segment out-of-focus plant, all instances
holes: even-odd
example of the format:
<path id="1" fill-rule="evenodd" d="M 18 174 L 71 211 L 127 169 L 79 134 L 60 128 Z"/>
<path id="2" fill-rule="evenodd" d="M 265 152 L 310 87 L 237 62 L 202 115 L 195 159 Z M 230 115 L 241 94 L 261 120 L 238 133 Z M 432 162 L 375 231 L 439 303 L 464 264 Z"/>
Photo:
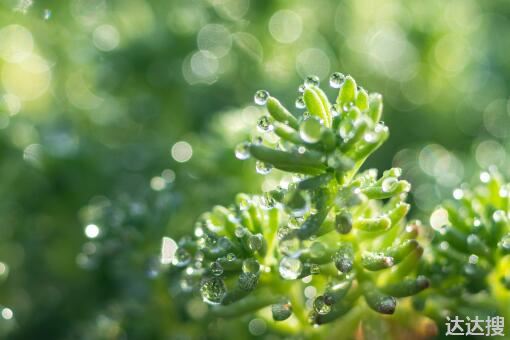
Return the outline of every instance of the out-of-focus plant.
<path id="1" fill-rule="evenodd" d="M 431 214 L 430 222 L 433 229 L 432 242 L 422 263 L 422 272 L 430 278 L 433 287 L 414 302 L 441 325 L 447 315 L 453 319 L 454 315 L 473 318 L 477 316 L 485 320 L 488 317 L 502 317 L 509 319 L 510 286 L 510 186 L 494 166 L 487 171 L 480 172 L 479 182 L 473 185 L 465 184 L 453 191 L 453 200 L 447 200 Z"/>
<path id="2" fill-rule="evenodd" d="M 256 312 L 278 332 L 303 333 L 310 335 L 315 329 L 309 325 L 321 325 L 340 320 L 343 334 L 353 333 L 362 318 L 365 337 L 383 329 L 375 313 L 394 314 L 397 307 L 397 299 L 415 295 L 429 286 L 428 278 L 414 274 L 423 250 L 416 239 L 420 228 L 418 222 L 406 223 L 405 218 L 410 206 L 404 201 L 410 188 L 409 182 L 400 179 L 400 169 L 394 168 L 384 172 L 379 179 L 375 170 L 358 171 L 366 159 L 386 140 L 389 134 L 388 128 L 380 120 L 382 112 L 382 96 L 376 93 L 369 94 L 350 77 L 336 72 L 330 78 L 331 87 L 339 89 L 334 105 L 320 88 L 318 79 L 310 75 L 300 87 L 296 107 L 307 110 L 298 116 L 293 115 L 276 99 L 263 89 L 255 93 L 255 104 L 266 106 L 268 113 L 258 120 L 258 129 L 264 134 L 250 143 L 242 143 L 235 150 L 239 159 L 255 158 L 257 172 L 266 176 L 274 167 L 290 175 L 279 187 L 260 196 L 238 195 L 235 204 L 228 207 L 218 206 L 198 218 L 193 237 L 184 237 L 177 243 L 171 238 L 163 238 L 162 262 L 172 264 L 172 271 L 181 271 L 181 290 L 199 292 L 204 302 L 213 305 L 210 312 L 215 316 L 228 318 Z M 391 324 L 402 319 L 383 319 Z"/>

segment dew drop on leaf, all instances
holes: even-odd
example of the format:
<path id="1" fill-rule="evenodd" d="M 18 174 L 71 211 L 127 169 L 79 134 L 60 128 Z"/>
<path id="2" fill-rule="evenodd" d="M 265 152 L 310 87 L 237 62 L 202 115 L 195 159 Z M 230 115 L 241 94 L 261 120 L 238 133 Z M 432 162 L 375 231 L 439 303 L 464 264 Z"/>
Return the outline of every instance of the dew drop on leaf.
<path id="1" fill-rule="evenodd" d="M 266 175 L 270 173 L 272 169 L 273 168 L 271 164 L 267 164 L 267 163 L 261 161 L 257 161 L 256 164 L 256 172 L 262 175 Z"/>
<path id="2" fill-rule="evenodd" d="M 345 80 L 345 75 L 339 72 L 336 72 L 332 74 L 329 79 L 329 83 L 332 88 L 340 88 L 343 84 Z"/>
<path id="3" fill-rule="evenodd" d="M 310 75 L 305 78 L 304 84 L 306 88 L 317 86 L 319 86 L 320 82 L 319 78 L 318 77 L 314 75 Z"/>
<path id="4" fill-rule="evenodd" d="M 254 98 L 255 105 L 256 104 L 261 106 L 266 104 L 270 96 L 268 91 L 264 90 L 259 90 L 255 93 Z"/>
<path id="5" fill-rule="evenodd" d="M 249 158 L 250 156 L 250 154 L 249 149 L 250 145 L 248 142 L 244 142 L 239 144 L 238 144 L 235 149 L 235 154 L 237 158 L 241 160 L 245 160 Z"/>
<path id="6" fill-rule="evenodd" d="M 278 321 L 283 321 L 287 319 L 291 316 L 292 312 L 292 307 L 289 301 L 279 303 L 275 304 L 273 304 L 271 308 L 273 320 Z"/>
<path id="7" fill-rule="evenodd" d="M 200 293 L 204 302 L 213 305 L 220 304 L 224 298 L 226 294 L 226 287 L 224 282 L 221 278 L 216 277 L 204 280 L 200 283 Z"/>
<path id="8" fill-rule="evenodd" d="M 279 265 L 279 272 L 282 278 L 288 280 L 293 280 L 298 278 L 301 273 L 303 268 L 303 264 L 302 263 L 299 259 L 288 257 L 283 257 Z"/>

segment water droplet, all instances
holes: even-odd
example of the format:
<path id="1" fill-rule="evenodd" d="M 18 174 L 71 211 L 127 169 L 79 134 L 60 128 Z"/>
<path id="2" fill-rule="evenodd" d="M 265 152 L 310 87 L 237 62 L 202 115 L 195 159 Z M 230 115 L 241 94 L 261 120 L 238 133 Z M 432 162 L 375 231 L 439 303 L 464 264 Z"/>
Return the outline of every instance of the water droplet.
<path id="1" fill-rule="evenodd" d="M 227 292 L 226 287 L 224 281 L 220 278 L 215 277 L 208 279 L 202 281 L 200 285 L 200 293 L 204 302 L 213 305 L 220 304 L 223 300 Z"/>
<path id="2" fill-rule="evenodd" d="M 332 74 L 329 79 L 329 83 L 332 88 L 340 88 L 343 84 L 345 80 L 345 75 L 339 72 L 336 72 Z"/>
<path id="3" fill-rule="evenodd" d="M 303 268 L 303 264 L 302 263 L 299 259 L 288 257 L 283 257 L 279 265 L 279 272 L 282 278 L 286 280 L 293 280 L 298 278 L 301 273 Z"/>
<path id="4" fill-rule="evenodd" d="M 335 217 L 335 227 L 337 231 L 341 234 L 345 234 L 349 233 L 352 229 L 352 217 L 350 213 L 346 211 L 340 211 Z"/>
<path id="5" fill-rule="evenodd" d="M 235 154 L 237 158 L 241 160 L 245 160 L 249 158 L 250 157 L 250 153 L 249 149 L 250 147 L 250 143 L 246 142 L 245 142 L 238 144 L 235 149 Z"/>
<path id="6" fill-rule="evenodd" d="M 240 276 L 238 282 L 240 289 L 248 291 L 255 289 L 258 283 L 258 274 L 251 272 L 242 272 Z"/>
<path id="7" fill-rule="evenodd" d="M 268 91 L 264 90 L 259 90 L 255 93 L 254 98 L 254 100 L 255 104 L 260 105 L 262 105 L 261 106 L 266 104 L 268 100 L 270 95 Z"/>
<path id="8" fill-rule="evenodd" d="M 314 119 L 308 119 L 302 122 L 301 122 L 299 130 L 300 136 L 305 142 L 310 143 L 316 143 L 320 140 L 322 131 L 322 126 L 318 120 Z"/>
<path id="9" fill-rule="evenodd" d="M 305 107 L 305 103 L 303 97 L 304 96 L 300 96 L 296 99 L 295 103 L 295 107 L 298 109 L 304 109 Z"/>
<path id="10" fill-rule="evenodd" d="M 273 320 L 278 321 L 283 321 L 287 319 L 291 316 L 292 312 L 292 307 L 289 301 L 285 301 L 287 302 L 276 303 L 278 304 L 273 304 L 271 309 L 272 311 Z"/>
<path id="11" fill-rule="evenodd" d="M 243 272 L 257 273 L 260 271 L 260 265 L 258 261 L 252 258 L 250 258 L 243 261 L 243 263 L 242 268 Z"/>
<path id="12" fill-rule="evenodd" d="M 254 252 L 259 250 L 262 248 L 263 244 L 263 237 L 261 234 L 257 234 L 249 237 L 247 244 L 249 249 Z"/>
<path id="13" fill-rule="evenodd" d="M 183 267 L 189 264 L 192 258 L 188 251 L 187 251 L 183 248 L 178 248 L 176 252 L 172 261 L 172 264 L 178 267 Z"/>
<path id="14" fill-rule="evenodd" d="M 210 268 L 211 271 L 213 275 L 218 276 L 222 275 L 224 270 L 220 263 L 216 261 L 215 261 L 211 263 Z"/>
<path id="15" fill-rule="evenodd" d="M 247 229 L 241 226 L 236 226 L 234 233 L 236 237 L 241 238 L 244 236 L 247 230 Z"/>
<path id="16" fill-rule="evenodd" d="M 315 275 L 321 274 L 320 273 L 320 266 L 317 264 L 311 264 L 310 267 L 310 274 Z"/>
<path id="17" fill-rule="evenodd" d="M 263 116 L 258 119 L 257 124 L 258 129 L 262 132 L 267 132 L 272 131 L 274 127 L 273 124 L 272 119 L 268 116 Z"/>
<path id="18" fill-rule="evenodd" d="M 318 296 L 314 301 L 313 305 L 314 309 L 318 314 L 323 315 L 328 314 L 331 310 L 331 306 L 327 304 L 326 305 L 325 297 L 323 296 Z"/>
<path id="19" fill-rule="evenodd" d="M 304 92 L 306 88 L 304 84 L 301 84 L 298 88 L 298 93 L 304 93 Z"/>
<path id="20" fill-rule="evenodd" d="M 291 229 L 286 226 L 283 226 L 279 228 L 277 232 L 277 236 L 278 240 L 282 240 L 284 239 L 290 234 L 291 230 Z"/>
<path id="21" fill-rule="evenodd" d="M 395 177 L 388 177 L 383 180 L 381 185 L 382 191 L 387 193 L 393 191 L 396 185 L 397 185 L 398 181 Z"/>
<path id="22" fill-rule="evenodd" d="M 227 261 L 232 261 L 236 260 L 236 258 L 235 254 L 231 253 L 228 253 L 226 256 Z"/>
<path id="23" fill-rule="evenodd" d="M 273 167 L 271 164 L 265 163 L 261 161 L 257 161 L 256 164 L 256 172 L 262 175 L 266 175 L 270 173 Z"/>
<path id="24" fill-rule="evenodd" d="M 310 75 L 305 78 L 304 84 L 306 88 L 317 86 L 319 86 L 320 82 L 319 78 L 318 77 L 314 75 Z"/>
<path id="25" fill-rule="evenodd" d="M 348 140 L 353 137 L 355 133 L 354 126 L 353 122 L 349 119 L 345 119 L 341 121 L 339 128 L 339 134 L 342 139 L 347 140 Z"/>

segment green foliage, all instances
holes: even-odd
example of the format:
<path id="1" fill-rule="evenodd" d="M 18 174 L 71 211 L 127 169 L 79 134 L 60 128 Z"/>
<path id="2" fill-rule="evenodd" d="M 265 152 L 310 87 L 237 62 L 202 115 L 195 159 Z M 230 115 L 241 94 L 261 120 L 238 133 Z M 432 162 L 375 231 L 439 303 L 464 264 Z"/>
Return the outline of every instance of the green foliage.
<path id="1" fill-rule="evenodd" d="M 480 315 L 478 316 L 496 315 L 508 317 L 508 305 L 510 301 L 510 223 L 509 219 L 510 205 L 509 185 L 493 166 L 480 174 L 480 182 L 475 185 L 464 185 L 454 191 L 454 200 L 447 200 L 432 214 L 431 221 L 433 228 L 432 243 L 421 270 L 431 279 L 432 287 L 423 298 L 416 301 L 432 317 L 439 320 L 444 319 L 444 313 L 467 316 Z"/>
<path id="2" fill-rule="evenodd" d="M 284 178 L 278 187 L 259 196 L 238 195 L 235 204 L 228 207 L 217 206 L 200 217 L 195 228 L 194 237 L 185 237 L 176 244 L 167 239 L 163 246 L 163 260 L 181 271 L 181 286 L 183 290 L 199 292 L 204 302 L 214 306 L 210 310 L 216 316 L 231 317 L 260 311 L 263 317 L 265 308 L 271 305 L 273 328 L 286 332 L 300 332 L 316 325 L 329 323 L 347 315 L 370 309 L 381 314 L 393 314 L 397 306 L 397 299 L 415 295 L 428 287 L 429 281 L 423 276 L 416 276 L 415 271 L 423 251 L 417 240 L 419 223 L 406 224 L 405 218 L 410 206 L 404 202 L 411 185 L 400 178 L 401 171 L 397 168 L 388 169 L 379 178 L 375 169 L 358 172 L 363 163 L 389 136 L 388 128 L 380 121 L 382 110 L 382 96 L 375 93 L 369 95 L 350 77 L 335 72 L 330 79 L 331 86 L 339 89 L 335 104 L 330 104 L 316 77 L 308 77 L 300 88 L 302 95 L 296 102 L 296 106 L 307 110 L 295 116 L 265 90 L 255 93 L 255 104 L 266 106 L 269 115 L 259 118 L 258 129 L 264 134 L 252 143 L 243 143 L 236 148 L 237 157 L 243 159 L 251 157 L 257 159 L 256 170 L 265 176 L 275 168 L 284 172 Z M 305 289 L 308 285 L 321 294 L 315 296 Z M 351 332 L 356 323 L 351 321 Z"/>

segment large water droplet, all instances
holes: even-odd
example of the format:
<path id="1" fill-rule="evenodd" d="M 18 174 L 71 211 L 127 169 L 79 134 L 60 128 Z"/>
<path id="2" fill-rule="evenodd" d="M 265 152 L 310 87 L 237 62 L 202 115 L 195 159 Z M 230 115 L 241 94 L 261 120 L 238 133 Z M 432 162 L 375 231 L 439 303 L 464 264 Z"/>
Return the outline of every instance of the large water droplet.
<path id="1" fill-rule="evenodd" d="M 235 149 L 235 154 L 237 158 L 241 160 L 245 160 L 249 158 L 250 157 L 250 153 L 249 149 L 250 147 L 250 143 L 246 142 L 241 142 L 243 143 L 238 144 Z"/>
<path id="2" fill-rule="evenodd" d="M 273 124 L 272 119 L 268 116 L 263 116 L 258 119 L 257 124 L 258 129 L 262 132 L 267 132 L 272 131 L 274 127 Z"/>
<path id="3" fill-rule="evenodd" d="M 242 272 L 240 276 L 238 282 L 240 289 L 248 291 L 255 289 L 258 283 L 258 274 L 251 272 Z"/>
<path id="4" fill-rule="evenodd" d="M 382 182 L 381 187 L 383 192 L 389 192 L 393 190 L 394 190 L 395 186 L 397 185 L 398 181 L 395 177 L 386 177 Z"/>
<path id="5" fill-rule="evenodd" d="M 304 84 L 301 84 L 298 88 L 298 93 L 304 93 L 304 92 L 306 88 Z"/>
<path id="6" fill-rule="evenodd" d="M 260 270 L 260 265 L 258 261 L 252 258 L 250 258 L 243 261 L 243 263 L 242 268 L 243 272 L 258 273 Z"/>
<path id="7" fill-rule="evenodd" d="M 506 220 L 506 213 L 504 211 L 500 210 L 496 210 L 493 214 L 492 216 L 494 221 L 497 222 L 501 222 L 505 220 Z"/>
<path id="8" fill-rule="evenodd" d="M 292 312 L 292 307 L 289 301 L 284 301 L 286 302 L 276 303 L 278 304 L 273 304 L 271 309 L 272 311 L 273 320 L 278 321 L 283 321 L 287 319 L 291 316 Z"/>
<path id="9" fill-rule="evenodd" d="M 282 278 L 288 280 L 293 280 L 298 278 L 301 273 L 303 268 L 303 264 L 302 263 L 299 259 L 288 257 L 283 257 L 279 265 L 279 272 Z"/>
<path id="10" fill-rule="evenodd" d="M 345 75 L 339 72 L 336 72 L 332 74 L 329 79 L 329 83 L 332 88 L 340 88 L 343 84 L 345 81 Z"/>
<path id="11" fill-rule="evenodd" d="M 328 314 L 331 310 L 331 306 L 326 303 L 326 300 L 324 296 L 318 296 L 314 301 L 313 305 L 314 309 L 318 314 L 323 315 Z"/>
<path id="12" fill-rule="evenodd" d="M 226 287 L 224 281 L 220 278 L 215 277 L 208 279 L 202 281 L 200 285 L 200 293 L 204 302 L 213 305 L 220 304 L 224 298 L 226 294 Z"/>
<path id="13" fill-rule="evenodd" d="M 348 140 L 354 136 L 355 132 L 354 125 L 352 121 L 348 119 L 345 119 L 341 121 L 339 128 L 339 134 L 342 139 L 347 140 Z"/>
<path id="14" fill-rule="evenodd" d="M 257 161 L 256 164 L 256 172 L 262 175 L 266 175 L 270 173 L 273 167 L 272 165 L 261 161 Z"/>
<path id="15" fill-rule="evenodd" d="M 247 243 L 249 249 L 254 252 L 259 250 L 262 248 L 263 244 L 263 237 L 261 234 L 257 234 L 249 237 Z"/>
<path id="16" fill-rule="evenodd" d="M 314 75 L 310 75 L 305 78 L 304 84 L 306 88 L 317 86 L 319 86 L 320 82 L 319 78 L 318 77 Z"/>
<path id="17" fill-rule="evenodd" d="M 219 262 L 215 261 L 211 263 L 210 268 L 212 274 L 216 276 L 219 276 L 223 274 L 223 268 Z"/>
<path id="18" fill-rule="evenodd" d="M 300 124 L 300 130 L 299 128 L 300 136 L 305 142 L 310 143 L 317 143 L 320 139 L 322 130 L 322 126 L 318 120 L 314 119 L 307 119 Z"/>
<path id="19" fill-rule="evenodd" d="M 270 95 L 268 91 L 264 90 L 259 90 L 255 93 L 254 98 L 254 100 L 255 104 L 260 105 L 264 105 L 266 104 L 268 100 Z"/>

